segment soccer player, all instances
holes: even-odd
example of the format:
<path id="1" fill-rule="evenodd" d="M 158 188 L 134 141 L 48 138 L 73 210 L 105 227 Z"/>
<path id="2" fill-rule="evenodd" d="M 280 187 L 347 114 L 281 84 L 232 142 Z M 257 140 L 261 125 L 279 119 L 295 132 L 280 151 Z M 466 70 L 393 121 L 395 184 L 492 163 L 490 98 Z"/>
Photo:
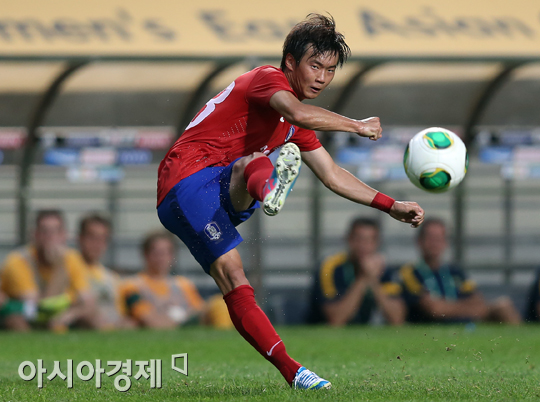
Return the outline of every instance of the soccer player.
<path id="1" fill-rule="evenodd" d="M 379 226 L 375 220 L 367 218 L 357 218 L 351 222 L 347 236 L 347 251 L 333 255 L 325 259 L 316 274 L 314 282 L 309 323 L 328 323 L 334 326 L 342 326 L 346 324 L 366 324 L 372 320 L 377 309 L 381 312 L 387 322 L 392 325 L 402 325 L 405 319 L 405 305 L 401 295 L 401 285 L 394 270 L 386 269 L 384 258 L 378 251 L 379 245 Z"/>
<path id="2" fill-rule="evenodd" d="M 487 321 L 517 324 L 521 323 L 521 317 L 508 297 L 501 297 L 490 303 L 486 302 L 473 281 L 457 266 L 443 262 L 443 257 L 447 247 L 445 222 L 436 218 L 432 218 L 425 221 L 418 234 L 417 243 L 422 257 L 417 264 L 405 264 L 400 270 L 400 276 L 403 283 L 404 296 L 408 307 L 408 320 L 412 322 L 454 322 Z"/>
<path id="3" fill-rule="evenodd" d="M 163 225 L 183 241 L 206 272 L 211 275 L 223 294 L 232 320 L 239 333 L 265 358 L 275 365 L 291 386 L 304 389 L 330 388 L 331 384 L 289 357 L 282 341 L 264 313 L 256 304 L 253 289 L 246 278 L 237 247 L 242 240 L 235 227 L 249 218 L 261 202 L 265 213 L 272 216 L 278 213 L 298 174 L 303 160 L 325 185 L 339 195 L 359 204 L 372 206 L 388 213 L 397 220 L 419 226 L 425 213 L 416 203 L 395 201 L 371 188 L 337 165 L 318 140 L 313 130 L 352 132 L 375 141 L 382 136 L 379 118 L 354 120 L 302 102 L 317 97 L 331 82 L 337 69 L 345 62 L 350 53 L 343 36 L 335 30 L 334 19 L 313 13 L 293 28 L 285 40 L 280 68 L 261 66 L 240 76 L 209 102 L 195 117 L 161 162 L 158 174 L 158 214 Z M 267 155 L 282 146 L 274 168 Z"/>

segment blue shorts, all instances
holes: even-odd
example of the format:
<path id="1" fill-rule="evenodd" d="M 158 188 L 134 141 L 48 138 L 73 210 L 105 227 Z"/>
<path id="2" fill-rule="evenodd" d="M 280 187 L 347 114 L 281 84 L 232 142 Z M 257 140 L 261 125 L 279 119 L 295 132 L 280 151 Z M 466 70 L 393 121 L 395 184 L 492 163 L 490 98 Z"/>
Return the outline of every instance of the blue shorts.
<path id="1" fill-rule="evenodd" d="M 175 185 L 157 208 L 159 218 L 165 228 L 179 237 L 187 246 L 191 253 L 207 273 L 209 274 L 211 264 L 219 257 L 238 246 L 243 240 L 235 227 L 247 220 L 259 206 L 259 202 L 254 202 L 250 208 L 244 211 L 236 212 L 231 202 L 229 189 L 233 165 L 238 159 L 225 167 L 208 167 L 185 178 Z"/>

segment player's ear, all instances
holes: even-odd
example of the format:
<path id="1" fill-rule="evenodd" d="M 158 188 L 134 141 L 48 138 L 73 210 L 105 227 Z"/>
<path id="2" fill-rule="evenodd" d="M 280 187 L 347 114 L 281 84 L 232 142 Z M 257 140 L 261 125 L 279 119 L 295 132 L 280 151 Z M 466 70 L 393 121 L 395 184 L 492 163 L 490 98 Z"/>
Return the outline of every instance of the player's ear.
<path id="1" fill-rule="evenodd" d="M 291 53 L 288 53 L 286 56 L 285 61 L 285 65 L 289 70 L 294 71 L 297 63 L 294 57 Z"/>

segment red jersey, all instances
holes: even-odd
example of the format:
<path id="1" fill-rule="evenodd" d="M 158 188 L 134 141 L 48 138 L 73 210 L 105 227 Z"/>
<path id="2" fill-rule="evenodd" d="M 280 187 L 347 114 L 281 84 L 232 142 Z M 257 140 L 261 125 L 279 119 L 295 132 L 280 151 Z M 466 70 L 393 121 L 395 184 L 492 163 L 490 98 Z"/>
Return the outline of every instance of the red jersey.
<path id="1" fill-rule="evenodd" d="M 289 141 L 295 143 L 302 152 L 318 149 L 321 145 L 313 130 L 302 129 L 289 123 L 275 110 L 269 104 L 270 99 L 274 93 L 283 90 L 288 91 L 296 96 L 284 74 L 281 70 L 272 66 L 261 66 L 240 76 L 225 89 L 207 103 L 195 117 L 169 151 L 158 168 L 158 206 L 170 190 L 181 180 L 209 166 L 226 166 L 236 159 L 257 152 L 268 154 Z"/>

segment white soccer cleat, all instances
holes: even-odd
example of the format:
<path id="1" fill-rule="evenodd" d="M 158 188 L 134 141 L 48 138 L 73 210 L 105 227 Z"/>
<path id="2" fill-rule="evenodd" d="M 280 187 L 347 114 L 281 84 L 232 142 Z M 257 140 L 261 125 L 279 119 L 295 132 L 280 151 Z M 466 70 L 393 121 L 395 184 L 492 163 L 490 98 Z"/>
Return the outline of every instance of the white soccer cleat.
<path id="1" fill-rule="evenodd" d="M 282 208 L 286 198 L 292 189 L 299 174 L 301 166 L 301 157 L 299 148 L 294 143 L 287 143 L 281 149 L 275 164 L 274 170 L 266 185 L 265 191 L 268 191 L 263 201 L 263 209 L 265 213 L 270 216 L 276 215 Z"/>
<path id="2" fill-rule="evenodd" d="M 292 385 L 295 389 L 330 389 L 332 384 L 328 381 L 320 377 L 316 374 L 309 370 L 304 367 L 300 367 L 296 374 L 294 379 Z"/>

